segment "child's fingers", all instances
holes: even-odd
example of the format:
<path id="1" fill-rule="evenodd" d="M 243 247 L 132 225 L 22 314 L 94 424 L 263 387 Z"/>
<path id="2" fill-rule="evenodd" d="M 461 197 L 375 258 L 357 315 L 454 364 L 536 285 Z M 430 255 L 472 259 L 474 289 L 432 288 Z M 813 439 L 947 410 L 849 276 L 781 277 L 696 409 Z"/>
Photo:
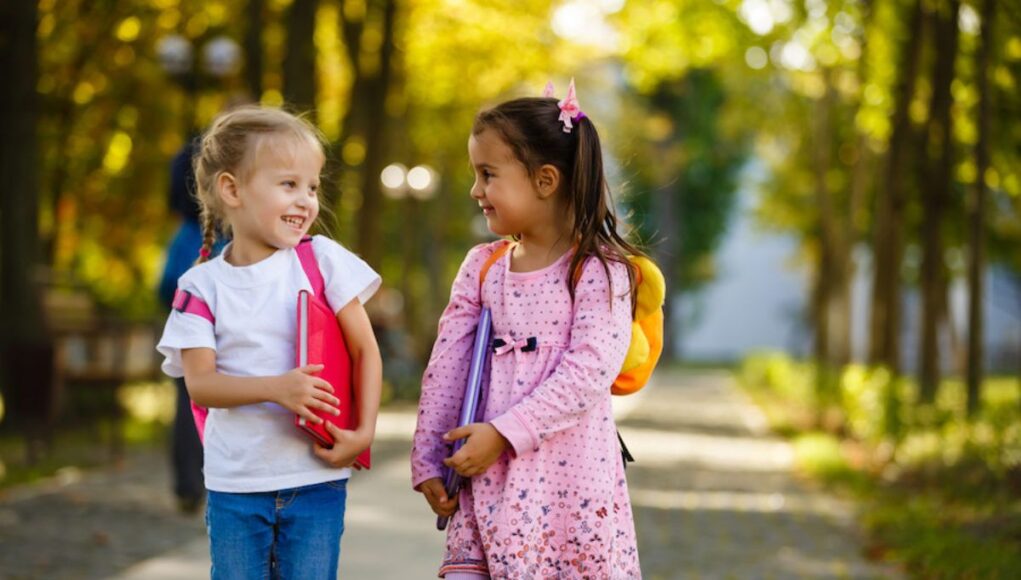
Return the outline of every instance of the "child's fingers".
<path id="1" fill-rule="evenodd" d="M 331 384 L 325 380 L 318 377 L 313 377 L 313 385 L 318 389 L 325 391 L 329 393 L 334 393 L 335 391 Z"/>
<path id="2" fill-rule="evenodd" d="M 318 409 L 336 416 L 340 414 L 340 410 L 336 407 L 324 401 L 320 400 L 313 400 L 308 406 L 311 408 Z"/>
<path id="3" fill-rule="evenodd" d="M 314 424 L 318 424 L 324 422 L 321 418 L 314 414 L 314 412 L 306 406 L 300 406 L 296 413 L 306 420 Z"/>
<path id="4" fill-rule="evenodd" d="M 299 372 L 306 374 L 312 374 L 317 373 L 323 370 L 325 365 L 321 364 L 310 364 L 305 366 L 298 368 Z"/>
<path id="5" fill-rule="evenodd" d="M 472 433 L 473 427 L 472 425 L 465 426 L 456 428 L 444 434 L 443 439 L 446 441 L 455 441 L 467 437 Z"/>
<path id="6" fill-rule="evenodd" d="M 445 502 L 448 500 L 445 486 L 437 479 L 426 481 L 422 488 L 425 494 L 429 497 L 441 502 Z"/>
<path id="7" fill-rule="evenodd" d="M 453 456 L 444 460 L 444 464 L 448 467 L 453 469 L 461 476 L 468 476 L 475 475 L 473 471 L 475 467 L 474 461 L 467 457 L 462 455 L 461 450 Z"/>
<path id="8" fill-rule="evenodd" d="M 334 407 L 339 408 L 340 404 L 340 400 L 336 397 L 331 395 L 327 392 L 323 390 L 316 390 L 310 395 L 314 398 L 324 402 Z"/>
<path id="9" fill-rule="evenodd" d="M 336 425 L 332 423 L 326 423 L 325 428 L 334 439 L 334 440 L 338 442 L 346 438 L 346 434 L 341 428 Z"/>

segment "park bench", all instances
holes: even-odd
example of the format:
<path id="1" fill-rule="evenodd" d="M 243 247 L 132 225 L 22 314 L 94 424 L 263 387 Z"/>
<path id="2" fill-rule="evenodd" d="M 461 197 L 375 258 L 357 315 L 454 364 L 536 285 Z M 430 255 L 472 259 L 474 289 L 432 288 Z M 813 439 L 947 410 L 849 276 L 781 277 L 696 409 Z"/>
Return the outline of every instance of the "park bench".
<path id="1" fill-rule="evenodd" d="M 49 430 L 66 414 L 66 400 L 77 390 L 105 390 L 105 393 L 95 393 L 95 398 L 103 401 L 100 415 L 111 418 L 111 426 L 108 438 L 112 455 L 119 458 L 123 450 L 122 431 L 123 410 L 117 401 L 117 389 L 128 382 L 160 379 L 162 375 L 159 368 L 161 360 L 155 348 L 162 321 L 132 321 L 110 314 L 102 312 L 90 295 L 81 288 L 51 287 L 44 292 L 44 313 L 47 330 L 52 341 L 53 367 L 52 395 L 47 397 L 52 408 L 42 410 L 47 414 Z"/>

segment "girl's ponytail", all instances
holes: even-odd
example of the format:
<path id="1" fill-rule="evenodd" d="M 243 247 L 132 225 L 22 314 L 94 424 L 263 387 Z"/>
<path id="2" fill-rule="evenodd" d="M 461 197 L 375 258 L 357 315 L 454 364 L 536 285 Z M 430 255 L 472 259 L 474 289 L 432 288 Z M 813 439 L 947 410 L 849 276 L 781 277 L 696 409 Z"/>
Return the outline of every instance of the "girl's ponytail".
<path id="1" fill-rule="evenodd" d="M 568 285 L 570 296 L 574 296 L 576 281 L 585 260 L 590 257 L 596 257 L 601 263 L 609 279 L 610 276 L 608 261 L 627 264 L 633 311 L 636 305 L 636 296 L 634 292 L 636 272 L 627 257 L 645 255 L 639 249 L 624 239 L 618 231 L 618 223 L 609 187 L 605 175 L 600 140 L 594 126 L 588 116 L 576 120 L 574 129 L 576 145 L 570 183 L 570 190 L 566 192 L 571 203 L 570 210 L 574 219 L 574 231 L 578 244 L 578 250 L 572 258 L 570 266 L 571 275 Z"/>

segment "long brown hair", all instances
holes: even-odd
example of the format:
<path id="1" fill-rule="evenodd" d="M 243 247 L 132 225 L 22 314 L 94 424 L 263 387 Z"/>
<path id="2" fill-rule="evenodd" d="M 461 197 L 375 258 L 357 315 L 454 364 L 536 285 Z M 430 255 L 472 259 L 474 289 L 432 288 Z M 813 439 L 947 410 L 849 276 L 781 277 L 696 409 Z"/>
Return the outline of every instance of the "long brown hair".
<path id="1" fill-rule="evenodd" d="M 600 141 L 596 128 L 586 115 L 574 119 L 572 132 L 565 132 L 559 119 L 560 113 L 557 98 L 521 98 L 508 101 L 478 113 L 471 132 L 476 136 L 486 130 L 494 130 L 511 149 L 533 178 L 542 165 L 554 165 L 562 175 L 559 193 L 564 194 L 568 210 L 573 217 L 571 234 L 576 250 L 570 264 L 571 275 L 566 278 L 572 300 L 584 261 L 590 257 L 598 258 L 610 279 L 608 260 L 627 265 L 633 308 L 635 303 L 635 271 L 626 257 L 630 255 L 644 256 L 643 252 L 621 236 L 610 190 L 605 176 Z"/>

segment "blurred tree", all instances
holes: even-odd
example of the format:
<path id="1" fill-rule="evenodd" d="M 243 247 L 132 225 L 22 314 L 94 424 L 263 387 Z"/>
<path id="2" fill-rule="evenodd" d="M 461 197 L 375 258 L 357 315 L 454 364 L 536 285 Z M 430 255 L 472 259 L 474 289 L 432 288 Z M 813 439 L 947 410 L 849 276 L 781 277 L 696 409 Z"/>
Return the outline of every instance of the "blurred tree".
<path id="1" fill-rule="evenodd" d="M 314 120 L 317 89 L 316 48 L 314 41 L 316 16 L 319 0 L 293 0 L 288 10 L 285 52 L 283 64 L 283 94 L 285 102 L 296 111 L 312 113 Z"/>
<path id="2" fill-rule="evenodd" d="M 3 227 L 0 249 L 2 257 L 0 294 L 4 308 L 1 336 L 5 365 L 8 369 L 10 348 L 18 344 L 38 344 L 46 341 L 41 299 L 41 266 L 43 262 L 39 239 L 39 221 L 38 126 L 39 98 L 35 90 L 39 79 L 38 49 L 35 38 L 39 23 L 37 4 L 34 0 L 17 0 L 0 6 L 0 64 L 6 73 L 6 88 L 0 92 L 0 167 L 0 217 Z M 18 385 L 8 377 L 4 386 L 8 389 L 22 388 L 31 389 L 31 385 Z"/>
<path id="3" fill-rule="evenodd" d="M 910 105 L 914 98 L 921 54 L 923 30 L 923 0 L 912 0 L 907 21 L 906 36 L 898 65 L 892 122 L 892 132 L 887 149 L 884 177 L 876 205 L 873 254 L 875 264 L 872 296 L 869 363 L 883 364 L 896 374 L 900 370 L 901 267 L 904 251 L 903 231 L 907 201 L 904 182 L 904 173 L 907 166 L 908 141 L 911 130 Z"/>
<path id="4" fill-rule="evenodd" d="M 966 375 L 967 411 L 969 416 L 974 416 L 979 408 L 984 371 L 984 310 L 983 305 L 985 294 L 984 280 L 986 261 L 985 253 L 987 184 L 985 176 L 989 166 L 990 128 L 990 93 L 989 80 L 994 39 L 993 25 L 996 7 L 996 0 L 983 0 L 981 12 L 980 45 L 976 55 L 976 74 L 978 95 L 978 113 L 977 117 L 978 135 L 974 150 L 974 156 L 977 176 L 971 189 L 968 207 L 969 223 L 968 290 L 969 288 L 967 355 Z"/>
<path id="5" fill-rule="evenodd" d="M 724 234 L 735 203 L 738 175 L 747 158 L 749 131 L 739 120 L 746 95 L 756 93 L 756 81 L 742 74 L 744 68 L 741 42 L 749 36 L 731 6 L 715 3 L 679 0 L 659 0 L 651 2 L 628 3 L 617 19 L 622 32 L 624 73 L 629 85 L 644 99 L 622 115 L 621 129 L 641 146 L 634 147 L 634 173 L 628 176 L 625 205 L 633 211 L 634 224 L 662 268 L 668 289 L 667 320 L 674 320 L 665 338 L 664 351 L 669 357 L 678 353 L 677 318 L 671 314 L 679 311 L 678 297 L 691 294 L 715 276 L 713 256 Z"/>
<path id="6" fill-rule="evenodd" d="M 959 1 L 949 0 L 935 6 L 935 28 L 932 39 L 935 54 L 933 65 L 931 98 L 928 123 L 922 140 L 923 150 L 919 151 L 925 169 L 920 179 L 923 213 L 921 239 L 923 247 L 923 258 L 920 284 L 922 297 L 920 304 L 921 337 L 919 386 L 921 402 L 934 403 L 940 380 L 939 331 L 946 319 L 947 278 L 943 234 L 945 216 L 950 199 L 952 184 L 953 150 L 951 104 L 951 84 L 955 76 L 955 64 L 958 48 Z"/>
<path id="7" fill-rule="evenodd" d="M 397 0 L 379 0 L 364 2 L 352 0 L 345 0 L 339 13 L 350 68 L 353 76 L 347 108 L 342 117 L 340 149 L 348 167 L 343 183 L 352 187 L 344 190 L 344 195 L 358 195 L 357 250 L 368 263 L 378 269 L 382 258 L 380 242 L 381 196 L 379 176 L 385 164 L 387 125 L 386 104 L 393 78 L 397 7 Z"/>
<path id="8" fill-rule="evenodd" d="M 39 23 L 38 4 L 33 0 L 19 0 L 0 5 L 0 65 L 7 74 L 7 83 L 0 95 L 0 184 L 3 192 L 0 201 L 0 303 L 5 309 L 0 321 L 0 391 L 3 397 L 3 427 L 17 427 L 25 437 L 27 462 L 33 464 L 51 443 L 51 427 L 55 418 L 58 400 L 56 388 L 55 350 L 44 311 L 45 296 L 51 271 L 46 267 L 39 236 L 40 189 L 39 184 L 39 123 L 40 101 L 37 89 L 39 78 L 39 56 L 37 34 Z"/>
<path id="9" fill-rule="evenodd" d="M 667 306 L 667 315 L 678 307 L 674 302 L 678 293 L 692 293 L 714 278 L 713 256 L 726 231 L 729 218 L 735 205 L 738 175 L 746 159 L 746 145 L 740 135 L 725 135 L 721 120 L 727 95 L 716 74 L 710 70 L 691 70 L 681 79 L 662 82 L 641 106 L 648 108 L 651 113 L 652 143 L 634 163 L 635 173 L 629 185 L 625 205 L 630 209 L 641 239 L 649 243 L 653 255 L 661 266 L 673 299 Z M 677 353 L 676 335 L 672 331 L 665 339 L 664 352 Z M 651 128 L 638 126 L 638 131 Z"/>
<path id="10" fill-rule="evenodd" d="M 263 55 L 263 34 L 265 4 L 264 0 L 248 0 L 245 4 L 245 21 L 243 42 L 244 62 L 244 72 L 246 89 L 253 100 L 257 102 L 261 99 L 263 91 L 264 60 Z"/>

